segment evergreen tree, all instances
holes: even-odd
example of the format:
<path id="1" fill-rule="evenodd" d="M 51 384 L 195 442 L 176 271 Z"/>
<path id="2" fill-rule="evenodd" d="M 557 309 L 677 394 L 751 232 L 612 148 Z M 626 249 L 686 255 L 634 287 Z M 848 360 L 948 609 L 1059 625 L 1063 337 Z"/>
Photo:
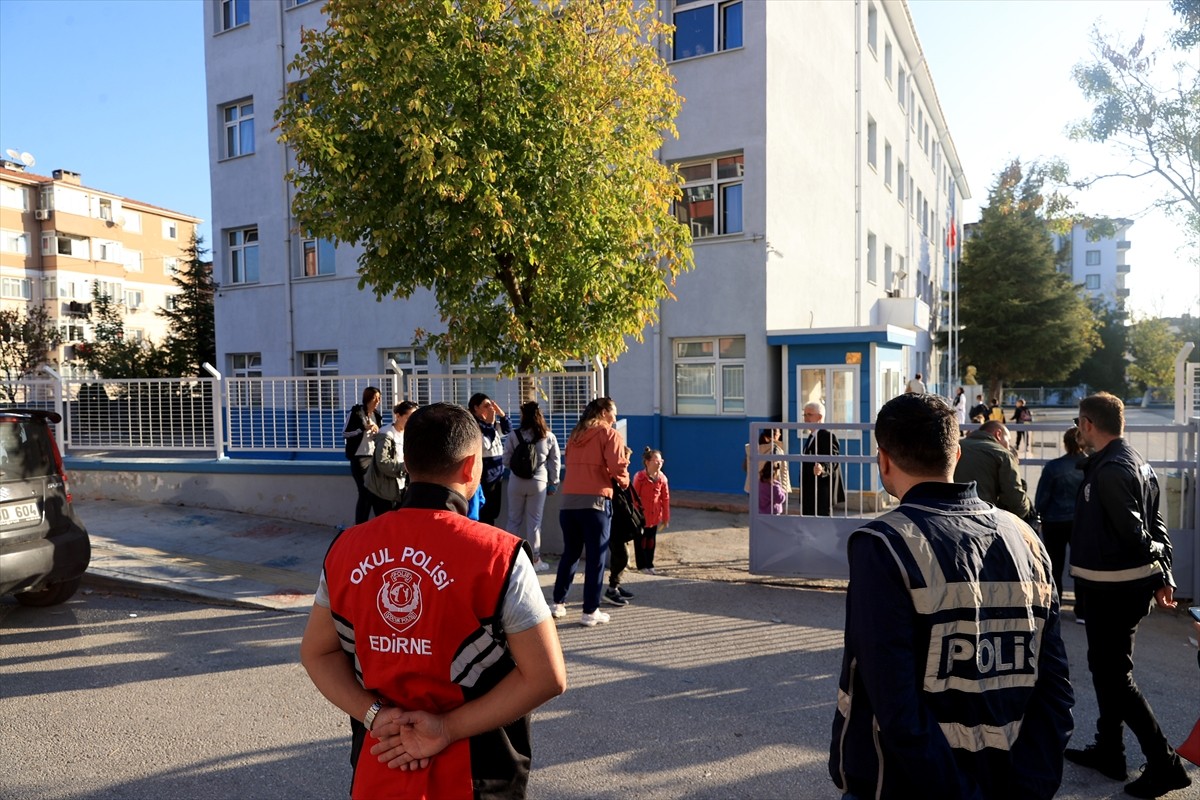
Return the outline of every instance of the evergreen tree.
<path id="1" fill-rule="evenodd" d="M 157 313 L 169 321 L 168 340 L 165 346 L 168 375 L 175 377 L 187 377 L 203 374 L 201 364 L 216 362 L 214 303 L 214 286 L 212 278 L 212 262 L 203 259 L 208 250 L 203 247 L 203 238 L 194 232 L 183 252 L 184 257 L 171 279 L 179 290 L 174 296 L 172 307 L 159 309 Z"/>
<path id="2" fill-rule="evenodd" d="M 126 338 L 122 304 L 101 290 L 98 281 L 93 285 L 91 309 L 89 317 L 93 324 L 93 340 L 77 344 L 74 352 L 86 367 L 104 378 L 121 379 L 162 377 L 166 364 L 166 350 L 149 340 L 139 341 Z"/>
<path id="3" fill-rule="evenodd" d="M 0 375 L 4 376 L 0 388 L 0 395 L 8 402 L 16 402 L 18 398 L 15 389 L 15 382 L 32 374 L 42 364 L 48 361 L 52 352 L 61 344 L 61 335 L 50 319 L 47 311 L 42 305 L 35 305 L 26 311 L 10 308 L 0 310 Z"/>
<path id="4" fill-rule="evenodd" d="M 1026 170 L 1015 160 L 1001 172 L 990 192 L 979 223 L 966 243 L 959 271 L 959 303 L 963 327 L 959 335 L 963 364 L 974 364 L 989 387 L 987 397 L 1000 397 L 1004 384 L 1027 380 L 1062 381 L 1099 345 L 1095 317 L 1068 276 L 1056 269 L 1056 258 L 1048 228 L 1069 205 L 1061 196 L 1047 190 L 1048 184 L 1061 178 L 1059 166 L 1033 164 Z"/>

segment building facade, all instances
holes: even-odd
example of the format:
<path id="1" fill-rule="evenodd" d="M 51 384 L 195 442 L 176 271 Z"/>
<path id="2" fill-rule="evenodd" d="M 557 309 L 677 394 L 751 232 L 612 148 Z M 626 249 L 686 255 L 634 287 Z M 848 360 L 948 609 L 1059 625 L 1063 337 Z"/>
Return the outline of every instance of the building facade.
<path id="1" fill-rule="evenodd" d="M 92 338 L 90 317 L 94 286 L 122 306 L 126 337 L 163 342 L 169 325 L 156 311 L 168 306 L 177 289 L 171 278 L 200 219 L 83 185 L 79 173 L 55 169 L 50 177 L 32 174 L 20 163 L 0 161 L 0 308 L 25 310 L 41 304 L 61 333 L 63 343 L 51 359 L 60 370 L 71 370 L 75 344 Z"/>
<path id="2" fill-rule="evenodd" d="M 802 403 L 819 398 L 829 407 L 828 422 L 864 422 L 916 372 L 936 376 L 943 357 L 933 348 L 933 330 L 948 283 L 946 233 L 968 188 L 905 2 L 898 0 L 779 2 L 659 0 L 663 15 L 677 26 L 674 44 L 662 46 L 685 102 L 677 123 L 680 138 L 664 143 L 663 158 L 677 165 L 686 185 L 676 212 L 694 236 L 695 268 L 674 287 L 679 300 L 662 305 L 659 323 L 608 368 L 607 391 L 617 400 L 635 453 L 649 445 L 667 453 L 674 486 L 732 492 L 742 490 L 741 459 L 750 421 L 799 419 Z M 392 357 L 405 367 L 436 373 L 495 370 L 487 365 L 441 364 L 412 345 L 415 329 L 438 330 L 437 310 L 428 294 L 381 302 L 357 286 L 356 251 L 300 236 L 289 212 L 291 155 L 268 133 L 303 27 L 322 26 L 319 2 L 210 0 L 204 4 L 212 187 L 218 357 L 232 375 L 351 375 L 380 373 Z"/>
<path id="3" fill-rule="evenodd" d="M 1131 267 L 1127 260 L 1127 254 L 1132 246 L 1127 233 L 1134 223 L 1127 219 L 1115 219 L 1116 230 L 1113 235 L 1090 240 L 1088 228 L 1076 223 L 1068 235 L 1053 235 L 1055 249 L 1059 254 L 1059 269 L 1071 276 L 1073 282 L 1082 286 L 1088 297 L 1101 300 L 1111 306 L 1123 307 L 1130 294 L 1125 281 Z"/>

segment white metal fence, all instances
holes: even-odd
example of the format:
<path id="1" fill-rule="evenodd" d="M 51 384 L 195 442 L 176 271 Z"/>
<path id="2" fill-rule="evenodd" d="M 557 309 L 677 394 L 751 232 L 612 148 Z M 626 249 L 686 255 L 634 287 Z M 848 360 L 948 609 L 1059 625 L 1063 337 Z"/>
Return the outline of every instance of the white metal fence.
<path id="1" fill-rule="evenodd" d="M 349 409 L 361 401 L 364 388 L 375 387 L 382 391 L 381 414 L 389 424 L 392 407 L 401 400 L 411 399 L 422 404 L 445 401 L 465 405 L 472 395 L 482 391 L 498 403 L 517 423 L 520 405 L 530 389 L 539 401 L 549 426 L 563 440 L 597 392 L 596 373 L 589 371 L 550 373 L 505 378 L 495 375 L 404 375 L 397 373 L 378 375 L 302 377 L 155 379 L 133 380 L 67 378 L 36 378 L 4 385 L 0 407 L 33 407 L 57 411 L 64 418 L 57 435 L 63 451 L 116 451 L 134 454 L 211 453 L 219 457 L 229 453 L 277 452 L 341 454 L 344 443 L 342 432 Z"/>

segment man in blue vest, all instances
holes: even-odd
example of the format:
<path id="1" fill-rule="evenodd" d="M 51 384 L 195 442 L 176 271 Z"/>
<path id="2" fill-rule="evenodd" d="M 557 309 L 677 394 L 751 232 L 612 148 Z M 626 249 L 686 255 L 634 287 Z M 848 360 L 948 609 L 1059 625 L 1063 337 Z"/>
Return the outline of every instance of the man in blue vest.
<path id="1" fill-rule="evenodd" d="M 979 499 L 972 485 L 951 482 L 960 447 L 955 411 L 934 395 L 903 394 L 883 405 L 876 422 L 877 460 L 883 487 L 902 504 L 851 534 L 848 545 L 849 569 L 843 663 L 830 752 L 830 775 L 850 798 L 906 799 L 915 797 L 1050 800 L 1061 784 L 1064 750 L 1072 730 L 1072 693 L 1049 557 L 1036 534 L 1020 519 Z"/>

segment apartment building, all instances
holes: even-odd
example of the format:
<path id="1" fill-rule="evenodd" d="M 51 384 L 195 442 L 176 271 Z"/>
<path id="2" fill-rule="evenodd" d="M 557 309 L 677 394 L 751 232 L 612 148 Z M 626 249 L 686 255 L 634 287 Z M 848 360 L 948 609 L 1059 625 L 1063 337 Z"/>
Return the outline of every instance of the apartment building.
<path id="1" fill-rule="evenodd" d="M 1131 246 L 1127 233 L 1134 223 L 1127 219 L 1115 219 L 1116 230 L 1113 235 L 1091 240 L 1088 229 L 1081 225 L 1076 224 L 1068 235 L 1053 235 L 1055 250 L 1061 254 L 1059 268 L 1071 276 L 1073 282 L 1082 286 L 1088 297 L 1102 300 L 1108 305 L 1123 306 L 1130 294 L 1125 282 L 1131 266 L 1126 259 Z"/>
<path id="2" fill-rule="evenodd" d="M 41 303 L 62 334 L 63 344 L 52 360 L 62 369 L 71 370 L 75 344 L 91 337 L 91 304 L 94 286 L 123 305 L 126 337 L 162 342 L 167 333 L 167 322 L 155 312 L 169 305 L 177 289 L 171 278 L 200 219 L 84 185 L 78 172 L 55 169 L 50 177 L 29 173 L 23 164 L 0 159 L 0 307 L 26 309 Z"/>
<path id="3" fill-rule="evenodd" d="M 900 0 L 745 2 L 741 0 L 657 0 L 677 31 L 673 45 L 662 45 L 685 101 L 678 123 L 679 139 L 664 142 L 663 158 L 677 165 L 686 182 L 676 216 L 692 228 L 696 267 L 674 287 L 679 300 L 662 305 L 659 324 L 608 368 L 607 391 L 617 399 L 635 452 L 648 445 L 665 451 L 673 484 L 682 488 L 736 492 L 742 488 L 741 457 L 751 421 L 799 421 L 804 402 L 821 399 L 828 407 L 827 422 L 864 422 L 917 371 L 929 378 L 944 367 L 932 335 L 943 292 L 950 289 L 945 234 L 969 190 L 906 4 Z M 322 25 L 319 2 L 210 0 L 204 4 L 212 186 L 218 358 L 233 375 L 355 375 L 381 372 L 391 357 L 408 368 L 434 373 L 495 371 L 491 364 L 443 364 L 412 345 L 415 329 L 437 330 L 440 323 L 430 296 L 380 302 L 357 286 L 356 251 L 301 236 L 289 214 L 291 190 L 284 178 L 292 157 L 268 132 L 304 27 Z"/>

